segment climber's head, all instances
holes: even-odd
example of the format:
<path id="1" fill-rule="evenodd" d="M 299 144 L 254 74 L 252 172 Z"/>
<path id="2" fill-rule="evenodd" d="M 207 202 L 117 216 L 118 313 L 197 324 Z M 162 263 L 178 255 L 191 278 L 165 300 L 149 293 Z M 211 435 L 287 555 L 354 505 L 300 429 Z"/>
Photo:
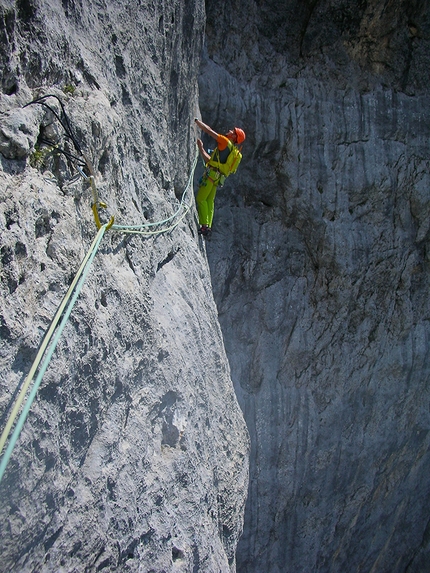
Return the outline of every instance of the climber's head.
<path id="1" fill-rule="evenodd" d="M 239 144 L 241 144 L 246 138 L 245 132 L 240 128 L 236 127 L 235 126 L 234 131 L 236 135 L 236 142 Z"/>
<path id="2" fill-rule="evenodd" d="M 246 137 L 245 133 L 241 128 L 235 127 L 233 129 L 228 131 L 226 135 L 229 139 L 235 143 L 240 144 L 244 141 Z"/>

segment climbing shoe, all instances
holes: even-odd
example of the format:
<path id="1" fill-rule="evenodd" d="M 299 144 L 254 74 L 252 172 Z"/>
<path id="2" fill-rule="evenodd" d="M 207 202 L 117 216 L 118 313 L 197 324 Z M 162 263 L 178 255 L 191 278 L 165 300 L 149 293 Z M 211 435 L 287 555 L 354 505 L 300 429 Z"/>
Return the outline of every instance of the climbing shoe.
<path id="1" fill-rule="evenodd" d="M 198 233 L 208 239 L 211 237 L 212 230 L 211 229 L 208 225 L 202 225 L 198 231 Z"/>

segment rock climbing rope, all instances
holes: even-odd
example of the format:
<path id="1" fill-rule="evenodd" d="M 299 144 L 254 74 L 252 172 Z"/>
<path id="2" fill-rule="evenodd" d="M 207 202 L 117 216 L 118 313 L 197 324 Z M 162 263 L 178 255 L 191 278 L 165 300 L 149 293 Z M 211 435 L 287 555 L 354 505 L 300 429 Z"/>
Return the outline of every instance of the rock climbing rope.
<path id="1" fill-rule="evenodd" d="M 85 256 L 75 277 L 61 303 L 42 342 L 40 348 L 15 402 L 0 438 L 0 456 L 4 448 L 13 427 L 14 429 L 0 463 L 0 483 L 3 476 L 42 380 L 57 345 L 59 339 L 72 311 L 74 305 L 80 293 L 105 232 L 109 229 L 118 232 L 148 236 L 155 236 L 172 230 L 179 225 L 192 206 L 192 196 L 190 192 L 198 159 L 197 149 L 187 184 L 182 195 L 179 207 L 172 216 L 155 222 L 135 226 L 125 225 L 115 225 L 113 216 L 108 223 L 102 224 L 99 217 L 98 208 L 107 208 L 106 204 L 99 200 L 95 182 L 94 172 L 90 163 L 83 153 L 80 146 L 73 133 L 62 103 L 57 96 L 48 95 L 29 103 L 39 103 L 49 108 L 61 124 L 77 151 L 83 159 L 78 158 L 58 148 L 62 152 L 75 161 L 75 165 L 82 177 L 90 183 L 93 199 L 92 208 L 98 232 Z M 60 116 L 44 100 L 49 97 L 54 97 L 59 101 L 62 111 Z M 89 176 L 84 172 L 85 168 L 89 171 Z M 25 402 L 26 394 L 31 389 Z M 14 427 L 18 414 L 19 418 Z"/>
<path id="2" fill-rule="evenodd" d="M 190 192 L 192 188 L 193 179 L 198 160 L 198 150 L 196 150 L 195 156 L 187 183 L 182 195 L 180 204 L 177 210 L 172 216 L 156 222 L 133 226 L 112 224 L 112 230 L 130 234 L 138 234 L 146 236 L 152 236 L 167 232 L 175 228 L 187 214 L 192 205 L 192 196 Z"/>
<path id="3" fill-rule="evenodd" d="M 0 439 L 0 454 L 3 449 L 29 388 L 33 381 L 37 370 L 48 347 L 48 351 L 43 361 L 12 435 L 7 448 L 0 462 L 0 482 L 3 475 L 36 394 L 56 347 L 62 332 L 87 276 L 92 262 L 108 225 L 103 225 L 99 230 L 76 275 L 56 313 L 46 334 L 36 357 L 10 414 Z M 57 330 L 57 327 L 62 316 L 61 322 Z"/>

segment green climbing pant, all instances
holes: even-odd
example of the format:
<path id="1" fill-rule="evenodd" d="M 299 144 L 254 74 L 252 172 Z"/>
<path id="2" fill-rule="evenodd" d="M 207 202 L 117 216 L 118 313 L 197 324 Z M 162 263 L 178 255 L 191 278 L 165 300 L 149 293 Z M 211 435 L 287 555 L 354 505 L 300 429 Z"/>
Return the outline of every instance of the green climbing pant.
<path id="1" fill-rule="evenodd" d="M 199 217 L 199 225 L 207 225 L 211 228 L 214 214 L 214 205 L 217 188 L 221 174 L 213 169 L 209 169 L 203 174 L 197 194 L 196 199 Z"/>

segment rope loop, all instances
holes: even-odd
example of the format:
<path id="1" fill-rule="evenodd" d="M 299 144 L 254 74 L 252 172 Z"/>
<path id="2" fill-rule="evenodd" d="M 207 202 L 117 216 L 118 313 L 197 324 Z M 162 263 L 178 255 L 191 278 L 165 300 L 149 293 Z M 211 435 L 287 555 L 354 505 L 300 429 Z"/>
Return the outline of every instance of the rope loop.
<path id="1" fill-rule="evenodd" d="M 67 322 L 84 283 L 105 232 L 110 228 L 119 232 L 140 234 L 145 236 L 162 234 L 174 229 L 186 215 L 192 205 L 192 199 L 186 200 L 191 188 L 198 157 L 197 151 L 192 167 L 187 184 L 183 193 L 179 207 L 172 216 L 163 220 L 138 226 L 128 226 L 114 225 L 114 217 L 107 223 L 102 225 L 99 218 L 98 208 L 107 208 L 106 204 L 99 201 L 93 173 L 88 177 L 79 166 L 78 169 L 84 179 L 89 180 L 92 189 L 94 202 L 92 208 L 98 231 L 54 317 L 48 330 L 45 335 L 36 357 L 31 367 L 13 407 L 0 438 L 0 455 L 2 453 L 30 386 L 32 386 L 0 463 L 0 483 L 4 475 L 7 466 L 23 427 L 45 372 L 50 362 L 60 337 Z M 155 230 L 148 230 L 156 225 L 162 228 Z"/>

